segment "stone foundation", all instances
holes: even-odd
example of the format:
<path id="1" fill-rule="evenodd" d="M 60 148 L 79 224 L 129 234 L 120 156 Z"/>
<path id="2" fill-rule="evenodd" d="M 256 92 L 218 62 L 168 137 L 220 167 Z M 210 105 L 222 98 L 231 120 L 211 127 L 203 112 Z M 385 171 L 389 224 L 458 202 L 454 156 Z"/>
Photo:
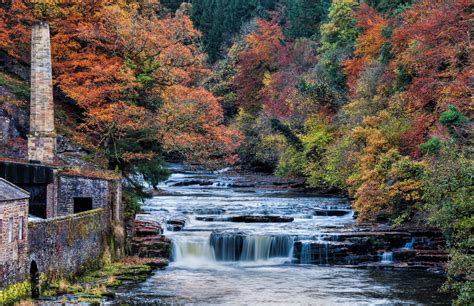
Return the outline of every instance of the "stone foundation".
<path id="1" fill-rule="evenodd" d="M 51 164 L 54 163 L 55 152 L 56 148 L 56 138 L 54 135 L 50 136 L 40 135 L 33 135 L 29 134 L 28 137 L 28 156 L 29 160 L 38 161 Z"/>

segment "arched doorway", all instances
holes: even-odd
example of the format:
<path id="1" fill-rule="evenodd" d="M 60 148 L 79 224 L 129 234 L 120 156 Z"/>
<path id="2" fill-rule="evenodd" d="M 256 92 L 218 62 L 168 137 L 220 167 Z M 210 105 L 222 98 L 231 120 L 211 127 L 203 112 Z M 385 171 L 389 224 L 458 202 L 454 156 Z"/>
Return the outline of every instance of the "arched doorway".
<path id="1" fill-rule="evenodd" d="M 39 271 L 37 265 L 35 261 L 32 261 L 30 267 L 30 274 L 31 292 L 32 298 L 38 298 L 40 293 L 39 278 Z"/>

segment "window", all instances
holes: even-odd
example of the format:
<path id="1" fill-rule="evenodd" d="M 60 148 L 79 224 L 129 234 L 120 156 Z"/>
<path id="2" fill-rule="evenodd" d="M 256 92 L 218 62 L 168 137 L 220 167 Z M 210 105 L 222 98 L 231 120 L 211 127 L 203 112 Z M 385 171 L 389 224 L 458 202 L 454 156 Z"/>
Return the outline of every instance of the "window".
<path id="1" fill-rule="evenodd" d="M 93 206 L 92 198 L 90 197 L 75 197 L 74 199 L 73 197 L 74 205 L 74 213 L 84 212 L 85 211 L 92 210 Z"/>
<path id="2" fill-rule="evenodd" d="M 24 219 L 24 218 L 25 217 L 21 216 L 20 215 L 19 224 L 18 239 L 21 240 L 23 240 L 24 236 L 23 238 L 23 235 Z"/>
<path id="3" fill-rule="evenodd" d="M 13 218 L 9 218 L 8 229 L 8 241 L 10 244 L 13 240 Z"/>

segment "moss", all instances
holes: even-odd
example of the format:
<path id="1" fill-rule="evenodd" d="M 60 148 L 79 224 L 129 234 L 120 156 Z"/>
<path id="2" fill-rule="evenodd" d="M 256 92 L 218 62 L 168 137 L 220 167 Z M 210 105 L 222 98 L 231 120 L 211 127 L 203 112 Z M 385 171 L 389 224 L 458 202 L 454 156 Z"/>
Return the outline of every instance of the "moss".
<path id="1" fill-rule="evenodd" d="M 0 305 L 8 304 L 30 296 L 31 292 L 31 285 L 29 281 L 26 281 L 14 284 L 13 284 L 9 286 L 5 289 L 4 290 L 0 290 Z"/>
<path id="2" fill-rule="evenodd" d="M 4 73 L 0 73 L 0 86 L 5 86 L 10 90 L 17 99 L 24 100 L 28 100 L 30 96 L 29 85 L 25 82 L 15 79 L 8 75 Z"/>
<path id="3" fill-rule="evenodd" d="M 90 270 L 78 277 L 73 281 L 69 281 L 65 279 L 60 279 L 49 283 L 49 286 L 42 291 L 42 297 L 51 297 L 66 294 L 71 294 L 78 295 L 78 302 L 85 302 L 94 304 L 104 297 L 111 297 L 115 294 L 109 290 L 121 286 L 124 281 L 139 282 L 145 281 L 151 274 L 153 269 L 148 265 L 134 261 L 123 261 L 104 265 L 100 270 Z"/>

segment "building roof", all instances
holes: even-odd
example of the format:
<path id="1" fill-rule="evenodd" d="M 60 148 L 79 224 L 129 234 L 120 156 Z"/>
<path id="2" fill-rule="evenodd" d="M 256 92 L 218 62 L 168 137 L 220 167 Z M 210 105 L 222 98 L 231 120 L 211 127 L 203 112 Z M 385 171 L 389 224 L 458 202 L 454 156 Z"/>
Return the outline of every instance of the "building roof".
<path id="1" fill-rule="evenodd" d="M 25 199 L 29 199 L 30 195 L 29 193 L 15 185 L 6 180 L 2 178 L 0 178 L 0 202 L 5 201 L 9 201 Z"/>

